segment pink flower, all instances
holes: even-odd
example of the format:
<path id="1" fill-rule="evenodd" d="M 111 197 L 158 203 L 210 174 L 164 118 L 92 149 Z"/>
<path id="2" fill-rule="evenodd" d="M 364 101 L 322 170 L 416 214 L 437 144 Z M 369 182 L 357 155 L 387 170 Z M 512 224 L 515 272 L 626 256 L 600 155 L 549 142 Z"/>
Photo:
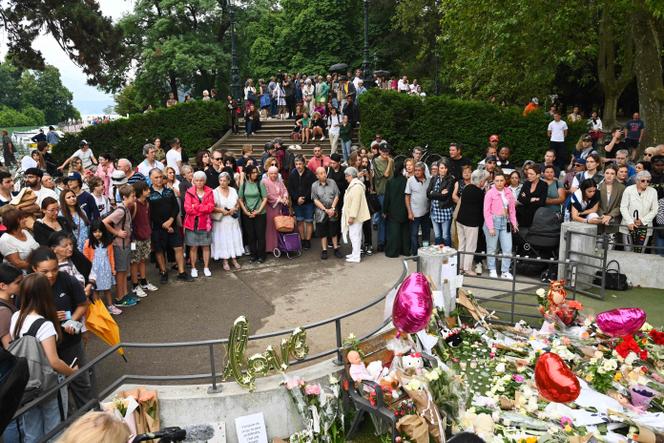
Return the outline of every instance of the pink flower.
<path id="1" fill-rule="evenodd" d="M 562 427 L 565 427 L 567 425 L 573 425 L 573 421 L 570 417 L 564 416 L 560 418 L 560 423 Z"/>
<path id="2" fill-rule="evenodd" d="M 300 386 L 304 384 L 304 380 L 298 377 L 294 377 L 292 378 L 288 378 L 286 382 L 286 386 L 288 390 L 291 390 Z"/>
<path id="3" fill-rule="evenodd" d="M 518 374 L 514 374 L 513 377 L 512 377 L 515 382 L 519 383 L 523 383 L 525 379 L 524 378 L 523 376 Z"/>
<path id="4" fill-rule="evenodd" d="M 305 394 L 308 395 L 319 395 L 321 391 L 320 385 L 316 384 L 314 385 L 306 385 L 304 389 Z"/>

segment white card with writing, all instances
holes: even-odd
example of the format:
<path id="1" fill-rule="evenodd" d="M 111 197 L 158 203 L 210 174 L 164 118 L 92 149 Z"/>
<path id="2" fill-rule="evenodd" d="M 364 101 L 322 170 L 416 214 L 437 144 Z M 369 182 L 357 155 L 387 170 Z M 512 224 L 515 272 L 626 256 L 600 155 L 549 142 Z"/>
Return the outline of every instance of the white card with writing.
<path id="1" fill-rule="evenodd" d="M 266 428 L 265 426 L 263 413 L 253 414 L 239 417 L 235 419 L 235 425 L 237 437 L 239 443 L 268 443 Z"/>

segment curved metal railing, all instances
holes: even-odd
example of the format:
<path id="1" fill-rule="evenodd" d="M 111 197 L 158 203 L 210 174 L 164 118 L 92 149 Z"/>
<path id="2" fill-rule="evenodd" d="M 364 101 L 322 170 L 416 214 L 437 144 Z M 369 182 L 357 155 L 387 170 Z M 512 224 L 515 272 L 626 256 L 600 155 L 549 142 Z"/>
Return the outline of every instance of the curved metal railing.
<path id="1" fill-rule="evenodd" d="M 74 374 L 65 379 L 60 385 L 51 389 L 36 399 L 26 404 L 15 413 L 16 418 L 56 394 L 59 389 L 67 386 L 80 375 L 95 367 L 115 353 L 119 348 L 128 349 L 134 348 L 147 349 L 181 348 L 192 347 L 208 347 L 209 353 L 210 372 L 205 373 L 177 375 L 152 375 L 124 374 L 113 381 L 97 394 L 97 399 L 103 399 L 121 385 L 129 381 L 148 382 L 210 380 L 211 385 L 207 392 L 214 393 L 220 392 L 219 381 L 223 371 L 218 373 L 215 362 L 214 347 L 228 344 L 228 338 L 220 339 L 180 342 L 158 343 L 123 343 L 110 347 L 83 366 Z M 301 364 L 336 354 L 335 364 L 343 365 L 342 356 L 343 338 L 341 321 L 371 308 L 384 300 L 390 292 L 399 286 L 408 274 L 410 261 L 417 261 L 417 257 L 408 257 L 403 260 L 403 267 L 401 275 L 389 290 L 366 304 L 333 317 L 308 324 L 301 328 L 306 331 L 333 324 L 335 325 L 336 347 L 308 356 L 304 359 L 290 362 L 291 365 Z M 293 329 L 286 329 L 278 331 L 248 336 L 248 341 L 254 341 L 292 334 Z M 384 328 L 390 321 L 389 319 L 382 322 L 369 333 L 359 338 L 364 339 L 375 334 Z"/>

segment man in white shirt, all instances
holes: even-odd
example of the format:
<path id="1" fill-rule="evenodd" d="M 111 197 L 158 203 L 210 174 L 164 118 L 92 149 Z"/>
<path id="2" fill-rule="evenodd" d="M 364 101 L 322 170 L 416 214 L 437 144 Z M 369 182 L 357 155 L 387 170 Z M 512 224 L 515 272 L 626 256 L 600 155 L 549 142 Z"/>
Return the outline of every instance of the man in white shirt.
<path id="1" fill-rule="evenodd" d="M 398 92 L 401 93 L 409 93 L 410 91 L 410 87 L 409 85 L 407 76 L 404 75 L 398 82 Z"/>
<path id="2" fill-rule="evenodd" d="M 180 168 L 182 164 L 182 153 L 181 155 L 182 148 L 180 144 L 180 140 L 178 138 L 174 138 L 170 143 L 171 147 L 169 151 L 167 152 L 166 157 L 167 166 L 172 167 L 175 171 L 176 176 L 181 177 Z"/>
<path id="3" fill-rule="evenodd" d="M 143 154 L 145 158 L 137 167 L 139 173 L 143 175 L 148 179 L 151 169 L 157 168 L 162 171 L 164 170 L 164 165 L 160 162 L 155 159 L 157 150 L 153 144 L 149 143 L 143 146 Z M 148 182 L 149 186 L 151 184 Z"/>
<path id="4" fill-rule="evenodd" d="M 36 203 L 40 207 L 43 200 L 47 197 L 51 197 L 57 200 L 57 195 L 54 191 L 43 186 L 41 182 L 43 175 L 43 171 L 37 168 L 29 168 L 24 175 L 26 186 L 30 188 L 37 197 Z"/>
<path id="5" fill-rule="evenodd" d="M 92 150 L 90 149 L 89 144 L 86 140 L 82 140 L 79 144 L 80 148 L 65 161 L 58 169 L 63 170 L 75 156 L 81 159 L 83 168 L 88 169 L 97 164 L 97 160 L 94 155 Z"/>
<path id="6" fill-rule="evenodd" d="M 556 111 L 554 114 L 554 120 L 549 123 L 547 130 L 547 134 L 551 143 L 549 143 L 550 148 L 554 150 L 556 154 L 556 164 L 561 170 L 566 167 L 568 159 L 568 155 L 565 143 L 565 139 L 568 133 L 568 126 L 566 122 L 562 120 L 560 112 Z"/>
<path id="7" fill-rule="evenodd" d="M 362 81 L 362 70 L 360 69 L 356 69 L 355 73 L 355 77 L 353 79 L 353 84 L 356 90 L 357 91 L 360 85 L 360 81 Z"/>

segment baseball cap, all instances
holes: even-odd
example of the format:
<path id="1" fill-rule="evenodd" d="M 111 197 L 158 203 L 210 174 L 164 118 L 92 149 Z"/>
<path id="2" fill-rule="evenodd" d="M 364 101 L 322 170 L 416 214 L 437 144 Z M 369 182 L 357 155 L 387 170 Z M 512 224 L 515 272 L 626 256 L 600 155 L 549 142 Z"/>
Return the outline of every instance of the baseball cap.
<path id="1" fill-rule="evenodd" d="M 63 178 L 63 183 L 68 183 L 69 181 L 76 180 L 80 182 L 78 183 L 82 183 L 82 178 L 79 172 L 72 172 L 70 175 Z"/>
<path id="2" fill-rule="evenodd" d="M 111 175 L 111 180 L 112 184 L 116 186 L 125 184 L 127 183 L 127 179 L 125 174 L 124 171 L 120 170 L 115 170 Z"/>
<path id="3" fill-rule="evenodd" d="M 390 150 L 389 146 L 386 144 L 380 144 L 379 147 L 379 151 L 385 152 L 389 152 Z"/>
<path id="4" fill-rule="evenodd" d="M 584 141 L 592 141 L 592 137 L 588 134 L 587 134 L 582 137 L 583 142 Z"/>
<path id="5" fill-rule="evenodd" d="M 493 142 L 496 141 L 496 142 L 500 141 L 500 137 L 498 135 L 494 134 L 489 137 L 489 142 Z"/>
<path id="6" fill-rule="evenodd" d="M 330 155 L 330 159 L 335 162 L 340 163 L 342 159 L 342 157 L 341 155 L 337 153 L 334 153 Z"/>
<path id="7" fill-rule="evenodd" d="M 88 145 L 89 144 L 87 140 L 84 139 L 79 142 L 79 146 L 81 147 L 85 145 Z"/>
<path id="8" fill-rule="evenodd" d="M 664 162 L 664 156 L 662 155 L 655 155 L 651 160 L 651 164 L 657 163 Z"/>
<path id="9" fill-rule="evenodd" d="M 488 156 L 487 156 L 485 160 L 485 164 L 487 162 L 497 162 L 497 157 L 492 155 Z"/>
<path id="10" fill-rule="evenodd" d="M 585 165 L 586 163 L 586 159 L 582 158 L 578 158 L 574 160 L 574 163 L 577 164 Z"/>
<path id="11" fill-rule="evenodd" d="M 41 178 L 42 176 L 43 178 L 43 172 L 41 169 L 33 167 L 26 169 L 24 176 L 25 175 L 33 175 Z"/>

